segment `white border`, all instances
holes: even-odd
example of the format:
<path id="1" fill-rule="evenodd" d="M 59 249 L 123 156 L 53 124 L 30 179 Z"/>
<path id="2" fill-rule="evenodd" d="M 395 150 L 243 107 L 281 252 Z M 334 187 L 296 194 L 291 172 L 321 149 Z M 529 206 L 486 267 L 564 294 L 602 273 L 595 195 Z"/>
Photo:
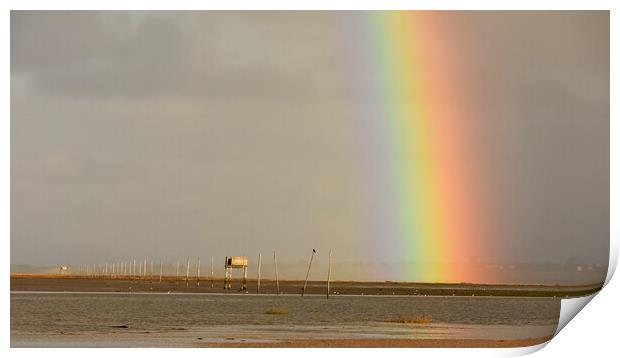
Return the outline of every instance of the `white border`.
<path id="1" fill-rule="evenodd" d="M 427 0 L 409 1 L 386 0 L 382 1 L 363 0 L 265 1 L 248 0 L 206 1 L 197 2 L 185 0 L 122 1 L 118 0 L 102 1 L 55 1 L 52 6 L 49 1 L 9 1 L 3 2 L 6 8 L 2 15 L 3 49 L 9 49 L 10 35 L 10 9 L 250 9 L 332 10 L 349 9 L 466 9 L 470 10 L 483 9 L 507 10 L 514 9 L 534 9 L 538 10 L 553 9 L 611 9 L 611 98 L 615 98 L 615 86 L 618 82 L 618 74 L 613 65 L 617 58 L 618 40 L 617 1 L 553 1 L 533 0 L 511 1 L 431 1 Z M 614 329 L 619 317 L 616 302 L 620 302 L 617 285 L 612 282 L 594 299 L 592 304 L 570 324 L 538 354 L 543 356 L 574 355 L 617 350 Z M 9 173 L 10 163 L 10 66 L 8 52 L 2 58 L 5 77 L 3 92 L 5 114 L 0 133 L 0 159 L 4 171 L 1 179 L 3 198 L 0 208 L 2 215 L 3 257 L 6 269 L 1 279 L 5 290 L 2 299 L 5 321 L 2 330 L 5 350 L 10 346 L 9 314 L 10 230 L 10 177 Z M 416 351 L 402 349 L 356 350 L 355 354 L 367 355 L 386 354 L 408 355 L 422 353 L 426 356 L 501 356 L 530 353 L 546 345 L 536 347 L 510 350 L 500 349 L 439 349 Z M 611 235 L 610 270 L 607 277 L 608 283 L 617 265 L 619 228 L 617 224 L 618 214 L 618 191 L 611 184 Z M 6 353 L 16 356 L 45 355 L 80 356 L 86 354 L 102 358 L 112 353 L 105 350 L 57 349 L 53 350 L 13 349 Z M 611 183 L 618 183 L 618 170 L 619 140 L 617 112 L 612 101 L 611 111 Z M 114 352 L 126 355 L 147 354 L 157 357 L 167 355 L 171 351 L 152 349 L 147 351 L 122 349 Z M 289 356 L 290 350 L 273 350 L 247 349 L 242 353 L 249 355 Z M 343 354 L 341 350 L 328 350 L 305 349 L 297 350 L 293 354 L 308 357 L 326 353 L 330 355 Z M 217 350 L 183 349 L 183 354 L 190 356 L 231 353 L 227 350 Z"/>

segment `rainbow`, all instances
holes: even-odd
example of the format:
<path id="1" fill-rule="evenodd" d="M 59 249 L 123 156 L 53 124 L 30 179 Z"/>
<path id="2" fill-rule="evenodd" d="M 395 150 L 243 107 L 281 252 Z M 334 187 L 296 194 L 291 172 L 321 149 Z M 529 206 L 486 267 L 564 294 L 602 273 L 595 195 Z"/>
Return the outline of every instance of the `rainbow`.
<path id="1" fill-rule="evenodd" d="M 364 129 L 360 143 L 363 149 L 364 174 L 367 194 L 365 205 L 371 227 L 369 233 L 372 251 L 385 259 L 396 260 L 407 263 L 407 273 L 390 273 L 399 279 L 430 282 L 482 282 L 486 279 L 467 264 L 471 259 L 483 256 L 488 251 L 485 224 L 483 185 L 475 129 L 471 124 L 474 117 L 472 90 L 460 59 L 464 57 L 462 50 L 447 34 L 451 30 L 449 16 L 429 12 L 393 11 L 366 13 L 363 23 L 357 27 L 353 59 L 358 63 L 353 68 L 358 95 L 366 103 L 354 113 Z"/>

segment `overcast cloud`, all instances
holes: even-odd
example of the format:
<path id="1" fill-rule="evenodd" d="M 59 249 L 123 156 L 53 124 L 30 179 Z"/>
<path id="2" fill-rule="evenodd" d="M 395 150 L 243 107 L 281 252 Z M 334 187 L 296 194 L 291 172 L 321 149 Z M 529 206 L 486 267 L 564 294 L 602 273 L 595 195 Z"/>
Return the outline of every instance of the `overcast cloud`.
<path id="1" fill-rule="evenodd" d="M 342 260 L 360 262 L 389 260 L 368 256 L 357 188 L 356 121 L 346 115 L 351 96 L 345 76 L 349 67 L 343 45 L 348 41 L 346 23 L 363 19 L 364 13 L 295 12 L 11 12 L 11 262 L 52 266 L 60 262 L 103 261 L 113 257 L 150 256 L 182 257 L 199 251 L 218 257 L 233 253 L 281 252 L 284 261 L 300 260 L 314 247 L 333 248 Z M 541 13 L 437 13 L 452 18 L 457 41 L 475 50 L 461 58 L 476 79 L 481 117 L 476 119 L 482 128 L 492 203 L 505 220 L 494 240 L 497 255 L 480 260 L 508 262 L 563 262 L 571 257 L 606 264 L 609 236 L 609 12 Z M 373 104 L 360 98 L 362 109 Z"/>

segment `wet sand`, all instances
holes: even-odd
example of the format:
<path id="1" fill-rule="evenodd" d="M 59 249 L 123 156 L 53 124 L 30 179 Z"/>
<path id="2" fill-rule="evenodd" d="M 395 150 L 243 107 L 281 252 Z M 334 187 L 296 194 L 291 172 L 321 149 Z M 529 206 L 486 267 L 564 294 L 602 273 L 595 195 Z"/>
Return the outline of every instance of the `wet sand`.
<path id="1" fill-rule="evenodd" d="M 189 341 L 183 341 L 180 345 L 178 339 L 167 341 L 168 337 L 156 337 L 146 340 L 142 337 L 110 337 L 106 339 L 77 340 L 73 338 L 49 336 L 44 339 L 35 340 L 29 339 L 11 338 L 11 348 L 25 347 L 32 348 L 107 348 L 111 347 L 152 348 L 168 348 L 172 347 L 195 348 L 511 348 L 532 346 L 544 343 L 552 339 L 552 336 L 528 339 L 511 339 L 503 340 L 481 339 L 383 339 L 379 338 L 357 339 L 294 339 L 283 341 L 268 341 L 236 339 L 231 341 L 221 340 L 214 342 L 203 341 L 196 339 Z"/>
<path id="2" fill-rule="evenodd" d="M 163 277 L 161 283 L 158 277 L 137 278 L 125 277 L 108 278 L 46 275 L 11 275 L 10 283 L 12 291 L 71 292 L 164 292 L 187 293 L 240 293 L 241 282 L 234 279 L 231 290 L 223 290 L 224 283 L 221 278 L 214 279 L 212 287 L 210 278 L 204 277 L 198 283 L 195 277 L 186 282 L 184 278 Z M 575 286 L 541 285 L 492 285 L 470 284 L 444 284 L 397 282 L 371 282 L 337 281 L 331 283 L 330 295 L 401 295 L 424 296 L 489 296 L 512 297 L 557 297 L 561 298 L 587 296 L 602 289 L 602 284 Z M 281 280 L 280 285 L 280 294 L 302 294 L 303 281 Z M 309 281 L 305 293 L 326 295 L 326 282 Z M 261 280 L 260 294 L 276 294 L 276 283 L 271 280 Z M 246 293 L 257 293 L 256 280 L 248 280 Z"/>
<path id="3" fill-rule="evenodd" d="M 296 340 L 288 342 L 278 342 L 274 343 L 266 342 L 246 342 L 224 343 L 209 343 L 204 346 L 209 347 L 226 347 L 249 348 L 508 348 L 534 346 L 549 341 L 552 336 L 533 339 L 499 340 L 476 340 L 454 339 L 345 339 L 323 340 Z"/>

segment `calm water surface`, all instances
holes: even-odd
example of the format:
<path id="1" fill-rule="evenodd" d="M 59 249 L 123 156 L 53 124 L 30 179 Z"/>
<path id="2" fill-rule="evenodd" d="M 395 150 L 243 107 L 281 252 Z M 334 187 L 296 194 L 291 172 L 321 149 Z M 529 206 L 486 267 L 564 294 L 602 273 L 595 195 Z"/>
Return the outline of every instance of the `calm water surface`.
<path id="1" fill-rule="evenodd" d="M 327 300 L 322 296 L 296 296 L 187 294 L 84 293 L 23 293 L 11 292 L 11 346 L 185 346 L 188 340 L 195 339 L 216 341 L 220 339 L 263 340 L 278 340 L 308 338 L 442 338 L 499 339 L 536 338 L 553 334 L 559 318 L 560 300 L 551 298 L 442 297 L 336 296 Z M 431 315 L 431 324 L 403 324 L 390 322 L 403 315 Z M 285 315 L 269 315 L 264 313 L 271 307 L 286 307 L 289 313 Z"/>

